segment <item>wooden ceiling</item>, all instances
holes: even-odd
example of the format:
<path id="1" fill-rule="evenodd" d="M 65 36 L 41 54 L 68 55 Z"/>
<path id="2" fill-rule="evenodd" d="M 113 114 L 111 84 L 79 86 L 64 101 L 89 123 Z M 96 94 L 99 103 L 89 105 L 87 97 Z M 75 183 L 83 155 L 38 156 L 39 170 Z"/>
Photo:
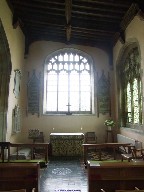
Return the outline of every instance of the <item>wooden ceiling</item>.
<path id="1" fill-rule="evenodd" d="M 13 13 L 13 27 L 16 28 L 19 24 L 26 37 L 26 50 L 33 41 L 43 40 L 61 42 L 68 44 L 76 44 L 99 47 L 106 48 L 112 47 L 117 39 L 120 38 L 124 42 L 124 32 L 126 27 L 136 14 L 142 13 L 144 5 L 144 0 L 23 0 L 7 0 L 8 4 L 11 9 Z"/>

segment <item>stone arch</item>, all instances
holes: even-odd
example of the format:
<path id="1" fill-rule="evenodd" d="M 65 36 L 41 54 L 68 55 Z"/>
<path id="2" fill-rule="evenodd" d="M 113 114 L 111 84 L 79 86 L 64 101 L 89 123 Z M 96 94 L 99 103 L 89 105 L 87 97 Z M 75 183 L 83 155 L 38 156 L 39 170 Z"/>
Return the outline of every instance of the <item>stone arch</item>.
<path id="1" fill-rule="evenodd" d="M 8 103 L 9 87 L 10 77 L 12 67 L 11 60 L 10 52 L 7 38 L 2 24 L 2 22 L 0 19 L 0 141 L 6 141 L 6 131 L 7 125 L 6 121 L 7 117 Z"/>
<path id="2" fill-rule="evenodd" d="M 118 68 L 125 59 L 127 55 L 132 48 L 137 47 L 141 58 L 141 53 L 140 46 L 137 40 L 138 39 L 131 39 L 121 48 L 117 61 L 116 60 L 116 65 Z"/>

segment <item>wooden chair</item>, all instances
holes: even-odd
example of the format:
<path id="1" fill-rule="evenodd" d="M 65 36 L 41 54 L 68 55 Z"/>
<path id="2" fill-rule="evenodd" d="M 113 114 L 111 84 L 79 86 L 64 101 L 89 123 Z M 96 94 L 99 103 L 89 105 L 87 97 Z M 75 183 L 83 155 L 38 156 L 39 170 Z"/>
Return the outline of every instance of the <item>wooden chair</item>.
<path id="1" fill-rule="evenodd" d="M 8 157 L 7 160 L 9 163 L 10 149 L 10 142 L 0 142 L 0 146 L 1 156 L 0 154 L 2 162 L 6 161 L 5 160 L 6 155 L 5 154 L 5 150 L 7 150 Z"/>
<path id="2" fill-rule="evenodd" d="M 88 144 L 96 144 L 97 142 L 97 138 L 95 134 L 95 132 L 86 132 L 85 137 L 85 143 Z M 91 152 L 92 151 L 96 151 L 95 147 L 89 147 L 88 151 Z"/>
<path id="3" fill-rule="evenodd" d="M 123 162 L 123 159 L 127 159 L 130 163 L 130 161 L 136 162 L 140 161 L 144 161 L 144 149 L 140 148 L 141 149 L 138 149 L 134 146 L 133 146 L 130 148 L 131 152 L 127 154 L 121 154 L 122 160 Z"/>
<path id="4" fill-rule="evenodd" d="M 44 143 L 44 137 L 43 132 L 40 132 L 39 136 L 33 139 L 33 143 Z"/>
<path id="5" fill-rule="evenodd" d="M 97 136 L 96 138 L 95 132 L 86 132 L 85 137 L 85 143 L 93 144 L 97 143 Z"/>
<path id="6" fill-rule="evenodd" d="M 134 162 L 144 161 L 144 149 L 143 148 L 139 149 L 134 148 L 133 150 L 132 148 L 132 159 L 130 159 Z"/>
<path id="7" fill-rule="evenodd" d="M 123 162 L 124 159 L 128 160 L 129 163 L 133 157 L 133 149 L 135 149 L 135 146 L 130 146 L 128 150 L 128 154 L 126 151 L 126 153 L 122 153 L 121 155 L 121 159 Z"/>
<path id="8" fill-rule="evenodd" d="M 36 159 L 36 156 L 41 156 L 42 155 L 43 157 L 44 153 L 43 148 L 39 147 L 35 147 L 37 148 L 34 148 L 34 156 Z M 44 143 L 44 137 L 43 132 L 40 132 L 40 135 L 36 138 L 34 139 L 33 143 Z"/>

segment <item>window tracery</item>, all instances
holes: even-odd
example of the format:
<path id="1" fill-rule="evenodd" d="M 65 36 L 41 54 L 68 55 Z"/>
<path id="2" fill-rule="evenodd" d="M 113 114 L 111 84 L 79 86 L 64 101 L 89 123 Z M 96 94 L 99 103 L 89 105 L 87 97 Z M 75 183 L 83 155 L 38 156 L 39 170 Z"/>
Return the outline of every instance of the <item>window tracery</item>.
<path id="1" fill-rule="evenodd" d="M 92 79 L 92 60 L 90 56 L 83 52 L 77 49 L 67 48 L 68 49 L 63 49 L 56 52 L 47 57 L 45 62 L 44 77 L 44 112 L 48 113 L 67 114 L 69 115 L 73 113 L 77 114 L 81 114 L 85 113 L 92 114 L 92 85 L 91 87 Z"/>

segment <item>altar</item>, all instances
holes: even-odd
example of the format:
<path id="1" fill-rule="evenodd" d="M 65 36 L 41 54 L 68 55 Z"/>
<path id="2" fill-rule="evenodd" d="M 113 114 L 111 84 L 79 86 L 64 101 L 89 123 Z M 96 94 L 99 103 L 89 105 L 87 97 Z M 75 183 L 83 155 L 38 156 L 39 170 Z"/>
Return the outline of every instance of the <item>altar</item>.
<path id="1" fill-rule="evenodd" d="M 52 147 L 52 155 L 55 156 L 82 156 L 83 154 L 83 148 L 82 144 L 84 143 L 84 134 L 82 133 L 51 133 L 50 136 L 50 143 Z"/>

